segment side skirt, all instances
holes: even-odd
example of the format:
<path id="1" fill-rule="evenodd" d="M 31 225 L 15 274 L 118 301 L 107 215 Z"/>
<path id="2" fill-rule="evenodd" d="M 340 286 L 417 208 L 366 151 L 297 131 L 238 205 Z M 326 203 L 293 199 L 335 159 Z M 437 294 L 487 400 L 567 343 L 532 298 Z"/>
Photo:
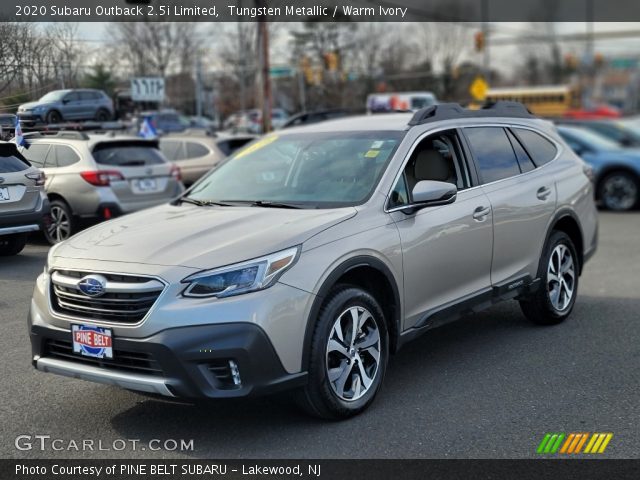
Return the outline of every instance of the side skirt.
<path id="1" fill-rule="evenodd" d="M 460 300 L 438 307 L 427 312 L 415 325 L 401 334 L 398 341 L 398 348 L 432 329 L 457 320 L 469 314 L 476 313 L 486 309 L 495 304 L 507 300 L 524 298 L 537 291 L 540 285 L 540 278 L 533 279 L 530 275 L 525 275 L 475 293 Z"/>

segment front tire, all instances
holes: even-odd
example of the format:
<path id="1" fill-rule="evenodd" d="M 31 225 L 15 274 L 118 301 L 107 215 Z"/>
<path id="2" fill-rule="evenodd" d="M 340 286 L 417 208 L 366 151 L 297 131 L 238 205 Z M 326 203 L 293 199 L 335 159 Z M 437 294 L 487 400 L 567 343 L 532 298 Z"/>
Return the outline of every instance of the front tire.
<path id="1" fill-rule="evenodd" d="M 300 393 L 298 400 L 303 409 L 315 416 L 328 419 L 344 419 L 355 415 L 363 411 L 372 403 L 382 384 L 388 359 L 388 335 L 383 311 L 374 297 L 360 288 L 344 285 L 336 288 L 329 294 L 318 315 L 311 346 L 308 383 Z"/>
<path id="2" fill-rule="evenodd" d="M 75 231 L 75 222 L 70 207 L 63 201 L 58 199 L 51 201 L 50 208 L 50 215 L 51 221 L 44 233 L 47 240 L 52 246 L 69 238 Z"/>
<path id="3" fill-rule="evenodd" d="M 24 248 L 27 242 L 27 234 L 21 234 L 13 234 L 4 236 L 0 236 L 0 256 L 13 256 L 19 254 Z"/>
<path id="4" fill-rule="evenodd" d="M 55 110 L 51 110 L 46 116 L 46 122 L 49 124 L 56 124 L 62 122 L 63 118 L 61 114 L 57 111 Z"/>
<path id="5" fill-rule="evenodd" d="M 559 231 L 554 231 L 545 246 L 539 267 L 538 276 L 541 280 L 541 284 L 536 292 L 532 297 L 520 301 L 521 308 L 525 316 L 534 323 L 541 325 L 552 325 L 560 323 L 569 316 L 574 306 L 578 291 L 579 275 L 579 264 L 575 247 L 571 239 L 566 233 Z"/>

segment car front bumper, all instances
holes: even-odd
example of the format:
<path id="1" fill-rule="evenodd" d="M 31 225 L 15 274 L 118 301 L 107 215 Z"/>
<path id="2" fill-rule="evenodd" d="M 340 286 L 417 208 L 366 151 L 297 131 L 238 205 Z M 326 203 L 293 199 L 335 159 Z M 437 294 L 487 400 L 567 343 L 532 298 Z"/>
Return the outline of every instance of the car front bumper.
<path id="1" fill-rule="evenodd" d="M 187 399 L 240 397 L 270 393 L 303 385 L 306 380 L 306 372 L 291 374 L 286 372 L 265 333 L 258 326 L 245 323 L 226 324 L 180 327 L 163 331 L 144 339 L 114 337 L 113 342 L 114 358 L 109 360 L 81 356 L 72 352 L 70 331 L 36 326 L 31 327 L 32 360 L 34 367 L 41 371 L 101 383 L 115 385 L 127 389 Z M 238 373 L 234 380 L 234 368 Z"/>
<path id="2" fill-rule="evenodd" d="M 31 111 L 32 112 L 18 112 L 17 115 L 21 122 L 38 123 L 45 121 L 42 115 Z"/>

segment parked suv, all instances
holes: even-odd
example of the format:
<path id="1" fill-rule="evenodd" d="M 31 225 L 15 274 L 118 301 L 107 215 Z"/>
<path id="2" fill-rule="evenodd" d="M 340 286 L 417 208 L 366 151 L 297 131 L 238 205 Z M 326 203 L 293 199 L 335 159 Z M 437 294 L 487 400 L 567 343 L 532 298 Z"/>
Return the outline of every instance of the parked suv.
<path id="1" fill-rule="evenodd" d="M 44 190 L 44 174 L 32 166 L 20 153 L 14 143 L 0 142 L 0 256 L 17 255 L 24 247 L 27 240 L 28 233 L 40 230 L 44 225 L 46 216 L 49 210 L 49 203 Z"/>
<path id="2" fill-rule="evenodd" d="M 114 109 L 112 100 L 104 91 L 92 89 L 67 89 L 51 91 L 36 101 L 23 104 L 18 107 L 18 117 L 26 123 L 38 123 L 42 122 L 53 124 L 73 120 L 96 120 L 102 122 L 112 119 L 114 115 Z"/>
<path id="3" fill-rule="evenodd" d="M 110 133 L 102 134 L 88 134 L 72 131 L 61 131 L 51 135 L 36 133 L 24 134 L 29 146 L 21 151 L 27 159 L 46 174 L 46 190 L 51 203 L 51 223 L 44 233 L 51 244 L 65 240 L 78 230 L 82 223 L 93 223 L 164 203 L 178 196 L 184 189 L 181 182 L 179 168 L 166 160 L 159 149 L 157 141 Z"/>
<path id="4" fill-rule="evenodd" d="M 175 202 L 115 220 L 77 235 L 51 249 L 46 268 L 36 285 L 29 318 L 34 366 L 39 370 L 174 397 L 230 398 L 296 388 L 299 402 L 313 415 L 342 419 L 366 409 L 381 388 L 389 356 L 411 339 L 444 322 L 502 300 L 517 299 L 528 319 L 545 326 L 560 323 L 570 315 L 577 298 L 580 273 L 596 248 L 597 218 L 586 164 L 567 147 L 550 123 L 534 118 L 521 104 L 499 103 L 487 110 L 470 111 L 451 104 L 432 106 L 417 112 L 341 119 L 278 132 L 250 144 L 205 177 Z"/>
<path id="5" fill-rule="evenodd" d="M 208 133 L 202 130 L 189 129 L 184 132 L 166 135 L 160 138 L 160 148 L 165 156 L 171 161 L 175 162 L 180 168 L 184 184 L 190 186 L 206 173 L 217 165 L 228 156 L 255 138 L 252 134 L 234 135 L 221 133 L 215 134 Z"/>

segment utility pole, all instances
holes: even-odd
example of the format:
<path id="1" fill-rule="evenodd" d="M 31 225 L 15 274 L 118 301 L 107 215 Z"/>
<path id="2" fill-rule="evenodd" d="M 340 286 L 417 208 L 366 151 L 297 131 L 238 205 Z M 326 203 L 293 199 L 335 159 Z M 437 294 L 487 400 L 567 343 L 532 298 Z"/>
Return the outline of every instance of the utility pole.
<path id="1" fill-rule="evenodd" d="M 203 92 L 202 83 L 202 67 L 199 55 L 196 59 L 195 71 L 196 81 L 196 115 L 200 118 L 202 115 L 202 90 Z"/>
<path id="2" fill-rule="evenodd" d="M 489 23 L 489 9 L 488 0 L 482 0 L 481 5 L 482 34 L 483 36 L 483 71 L 486 83 L 491 83 L 490 74 L 491 74 L 490 67 L 489 32 L 490 34 Z"/>
<path id="3" fill-rule="evenodd" d="M 259 50 L 260 54 L 261 64 L 262 98 L 262 130 L 264 134 L 271 130 L 271 106 L 272 102 L 271 95 L 270 72 L 269 59 L 269 45 L 268 24 L 266 15 L 259 16 L 258 32 Z M 255 0 L 258 8 L 267 6 L 265 0 Z"/>
<path id="4" fill-rule="evenodd" d="M 246 111 L 246 94 L 245 90 L 246 66 L 246 58 L 244 54 L 244 49 L 246 44 L 244 35 L 246 34 L 243 30 L 242 22 L 237 22 L 238 46 L 239 46 L 238 51 L 240 54 L 240 58 L 238 59 L 240 63 L 239 75 L 240 91 L 240 111 Z"/>

